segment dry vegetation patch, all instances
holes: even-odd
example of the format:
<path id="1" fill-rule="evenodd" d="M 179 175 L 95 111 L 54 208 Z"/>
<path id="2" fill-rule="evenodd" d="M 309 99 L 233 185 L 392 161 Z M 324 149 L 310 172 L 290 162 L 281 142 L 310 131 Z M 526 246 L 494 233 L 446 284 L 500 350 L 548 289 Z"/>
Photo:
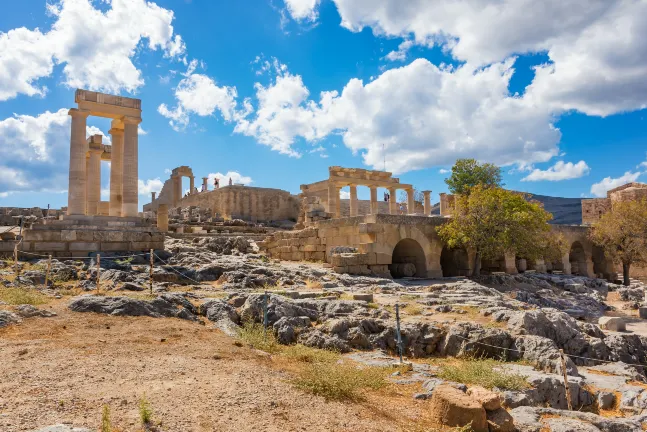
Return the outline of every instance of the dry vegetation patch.
<path id="1" fill-rule="evenodd" d="M 446 380 L 461 383 L 481 386 L 490 389 L 496 388 L 510 390 L 522 390 L 530 387 L 525 376 L 517 373 L 504 371 L 502 366 L 506 363 L 492 359 L 460 358 L 448 360 L 441 362 L 437 361 L 433 362 L 441 367 L 437 377 Z"/>
<path id="2" fill-rule="evenodd" d="M 32 289 L 20 288 L 0 288 L 0 300 L 10 305 L 16 305 L 27 304 L 37 306 L 48 302 L 48 297 L 41 293 Z"/>

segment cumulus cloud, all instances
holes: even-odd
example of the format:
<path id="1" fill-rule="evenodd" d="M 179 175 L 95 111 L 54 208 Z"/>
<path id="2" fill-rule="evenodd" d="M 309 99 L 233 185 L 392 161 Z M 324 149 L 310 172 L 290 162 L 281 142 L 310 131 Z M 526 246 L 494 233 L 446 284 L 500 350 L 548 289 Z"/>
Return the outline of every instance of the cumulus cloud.
<path id="1" fill-rule="evenodd" d="M 458 60 L 475 67 L 496 63 L 514 55 L 541 52 L 546 52 L 551 61 L 536 68 L 536 75 L 527 92 L 535 104 L 546 104 L 559 111 L 576 110 L 591 115 L 604 116 L 620 112 L 645 108 L 647 104 L 647 39 L 643 37 L 647 30 L 647 3 L 643 0 L 546 0 L 539 2 L 532 0 L 460 0 L 454 1 L 402 0 L 333 0 L 341 17 L 341 25 L 356 33 L 369 26 L 377 36 L 400 37 L 424 46 L 440 46 Z M 317 4 L 302 2 L 301 15 L 316 16 Z M 393 53 L 393 58 L 400 59 L 399 50 Z"/>
<path id="2" fill-rule="evenodd" d="M 158 177 L 154 179 L 150 179 L 146 180 L 138 179 L 138 191 L 139 195 L 146 195 L 150 196 L 151 192 L 155 192 L 159 193 L 163 186 L 163 182 Z"/>
<path id="3" fill-rule="evenodd" d="M 230 177 L 233 184 L 238 184 L 249 185 L 253 183 L 253 181 L 251 177 L 243 175 L 236 171 L 228 171 L 225 175 L 219 172 L 213 173 L 208 174 L 208 185 L 211 187 L 214 183 L 215 178 L 218 178 L 221 186 L 229 185 L 228 184 Z"/>
<path id="4" fill-rule="evenodd" d="M 53 18 L 52 28 L 44 33 L 37 29 L 32 30 L 22 27 L 0 34 L 0 100 L 10 99 L 20 94 L 33 95 L 45 95 L 46 87 L 38 84 L 38 79 L 50 76 L 56 63 L 62 65 L 66 86 L 117 93 L 123 90 L 133 92 L 144 83 L 141 72 L 132 61 L 141 46 L 153 50 L 162 49 L 167 57 L 175 58 L 183 54 L 185 47 L 181 37 L 174 34 L 172 23 L 173 12 L 146 0 L 112 0 L 108 2 L 110 8 L 104 11 L 98 8 L 89 0 L 59 0 L 48 3 L 47 10 Z"/>
<path id="5" fill-rule="evenodd" d="M 466 67 L 438 67 L 424 59 L 418 59 L 408 65 L 389 70 L 367 84 L 358 79 L 351 79 L 341 93 L 334 91 L 322 92 L 318 103 L 308 98 L 310 94 L 301 77 L 288 71 L 277 73 L 276 79 L 267 86 L 256 84 L 257 108 L 246 100 L 247 114 L 237 117 L 236 132 L 255 137 L 257 141 L 285 154 L 296 156 L 301 155 L 294 146 L 298 137 L 313 142 L 333 134 L 341 135 L 346 146 L 356 153 L 361 153 L 365 164 L 382 169 L 385 155 L 389 171 L 400 172 L 453 163 L 457 157 L 470 157 L 503 164 L 546 162 L 558 154 L 559 131 L 553 124 L 551 111 L 508 94 L 508 84 L 513 72 L 513 59 L 476 70 Z"/>
<path id="6" fill-rule="evenodd" d="M 111 144 L 111 138 L 110 136 L 105 134 L 101 129 L 95 126 L 87 126 L 86 129 L 86 134 L 89 138 L 89 136 L 100 135 L 102 136 L 102 143 L 105 144 Z"/>
<path id="7" fill-rule="evenodd" d="M 347 191 L 340 190 L 340 198 L 343 199 L 350 199 L 350 193 L 351 192 Z"/>
<path id="8" fill-rule="evenodd" d="M 439 172 L 441 174 L 446 174 L 451 172 L 451 170 L 447 169 L 440 169 Z"/>
<path id="9" fill-rule="evenodd" d="M 625 174 L 620 177 L 616 178 L 606 177 L 601 181 L 592 185 L 590 191 L 591 194 L 597 197 L 606 197 L 607 191 L 623 185 L 627 183 L 633 182 L 637 180 L 642 173 L 638 172 L 633 173 L 631 172 L 625 172 Z"/>
<path id="10" fill-rule="evenodd" d="M 389 52 L 384 58 L 390 61 L 405 61 L 407 54 L 410 49 L 414 44 L 414 42 L 410 40 L 405 40 L 398 46 L 398 50 Z"/>
<path id="11" fill-rule="evenodd" d="M 524 181 L 558 181 L 579 178 L 589 174 L 590 169 L 584 160 L 574 164 L 571 162 L 566 163 L 563 161 L 558 161 L 551 167 L 545 170 L 535 169 L 527 176 L 521 180 Z"/>
<path id="12" fill-rule="evenodd" d="M 67 108 L 54 112 L 47 111 L 37 116 L 21 115 L 15 115 L 0 121 L 0 193 L 5 193 L 25 191 L 61 191 L 67 189 L 69 160 L 70 119 Z"/>
<path id="13" fill-rule="evenodd" d="M 169 119 L 169 123 L 174 130 L 179 131 L 184 129 L 190 123 L 190 115 L 194 114 L 200 116 L 210 116 L 217 112 L 227 121 L 231 121 L 235 112 L 237 92 L 235 87 L 217 86 L 215 81 L 206 75 L 194 73 L 197 63 L 192 61 L 185 76 L 175 89 L 176 107 L 171 109 L 165 104 L 161 104 L 158 108 L 158 112 L 163 116 Z"/>
<path id="14" fill-rule="evenodd" d="M 321 0 L 284 0 L 288 12 L 293 19 L 297 21 L 308 21 L 312 22 L 317 20 L 318 15 L 316 10 Z"/>

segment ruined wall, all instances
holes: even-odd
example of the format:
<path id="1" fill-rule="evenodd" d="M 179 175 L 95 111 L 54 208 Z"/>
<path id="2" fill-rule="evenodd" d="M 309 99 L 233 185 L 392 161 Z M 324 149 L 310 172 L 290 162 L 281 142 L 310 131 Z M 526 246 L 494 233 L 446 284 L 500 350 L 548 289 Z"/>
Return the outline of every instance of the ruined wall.
<path id="1" fill-rule="evenodd" d="M 595 199 L 588 199 L 582 200 L 582 224 L 589 225 L 597 222 L 602 215 L 611 209 L 611 203 L 610 199 L 606 198 L 599 198 Z"/>
<path id="2" fill-rule="evenodd" d="M 298 197 L 291 195 L 289 192 L 277 189 L 261 188 L 242 186 L 225 186 L 215 190 L 190 195 L 180 200 L 178 207 L 196 206 L 211 209 L 214 214 L 219 214 L 224 217 L 235 219 L 241 219 L 256 222 L 287 220 L 297 220 L 299 213 L 300 205 Z"/>

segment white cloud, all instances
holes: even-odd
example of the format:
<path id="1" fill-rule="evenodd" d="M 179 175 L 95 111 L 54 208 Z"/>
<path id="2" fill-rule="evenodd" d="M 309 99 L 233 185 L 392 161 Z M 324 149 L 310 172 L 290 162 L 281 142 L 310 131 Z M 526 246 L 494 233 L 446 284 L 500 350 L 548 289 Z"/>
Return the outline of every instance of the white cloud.
<path id="1" fill-rule="evenodd" d="M 102 143 L 105 144 L 111 144 L 111 137 L 95 126 L 86 126 L 86 137 L 88 137 L 96 135 L 101 135 L 102 137 Z"/>
<path id="2" fill-rule="evenodd" d="M 235 87 L 217 86 L 214 80 L 206 75 L 193 73 L 197 64 L 192 62 L 186 75 L 180 82 L 175 90 L 175 96 L 177 100 L 177 106 L 170 110 L 165 103 L 157 107 L 160 114 L 169 119 L 169 123 L 175 131 L 179 131 L 185 128 L 189 123 L 191 114 L 196 114 L 200 116 L 209 116 L 218 111 L 226 121 L 231 121 L 235 112 L 237 92 Z"/>
<path id="3" fill-rule="evenodd" d="M 350 199 L 350 193 L 351 192 L 347 191 L 340 190 L 340 198 L 343 199 Z"/>
<path id="4" fill-rule="evenodd" d="M 318 15 L 316 10 L 321 0 L 284 0 L 287 9 L 292 18 L 297 21 L 316 21 Z"/>
<path id="5" fill-rule="evenodd" d="M 154 179 L 150 179 L 146 180 L 138 179 L 138 191 L 139 195 L 146 195 L 150 196 L 151 192 L 155 192 L 159 193 L 163 186 L 163 182 L 158 177 Z"/>
<path id="6" fill-rule="evenodd" d="M 118 93 L 123 90 L 133 92 L 144 83 L 141 72 L 132 61 L 140 48 L 145 47 L 151 50 L 163 49 L 167 57 L 177 57 L 184 52 L 185 46 L 180 36 L 173 34 L 173 12 L 146 0 L 112 0 L 106 3 L 111 7 L 104 11 L 95 7 L 91 0 L 54 0 L 46 6 L 53 19 L 52 29 L 44 33 L 38 29 L 30 30 L 23 27 L 0 34 L 0 100 L 11 99 L 19 94 L 34 95 L 43 95 L 47 88 L 38 85 L 38 79 L 51 75 L 54 64 L 62 64 L 66 86 Z"/>
<path id="7" fill-rule="evenodd" d="M 642 173 L 638 172 L 633 173 L 631 172 L 626 172 L 622 177 L 616 178 L 607 177 L 598 183 L 592 184 L 590 191 L 591 194 L 597 197 L 606 197 L 606 192 L 610 190 L 628 183 L 636 181 Z"/>
<path id="8" fill-rule="evenodd" d="M 441 174 L 446 174 L 451 172 L 451 170 L 447 169 L 440 169 L 439 172 Z"/>
<path id="9" fill-rule="evenodd" d="M 566 163 L 563 161 L 558 161 L 551 167 L 545 170 L 535 169 L 527 176 L 520 181 L 558 181 L 579 178 L 589 174 L 590 169 L 584 160 L 574 164 L 571 162 Z"/>
<path id="10" fill-rule="evenodd" d="M 110 188 L 101 188 L 100 195 L 102 201 L 109 201 L 110 199 Z"/>
<path id="11" fill-rule="evenodd" d="M 249 185 L 253 183 L 252 178 L 248 176 L 244 176 L 236 171 L 229 171 L 225 174 L 219 173 L 212 173 L 208 174 L 208 184 L 210 188 L 213 186 L 214 180 L 215 178 L 219 178 L 220 186 L 226 186 L 229 182 L 230 177 L 233 184 L 238 184 Z"/>
<path id="12" fill-rule="evenodd" d="M 554 111 L 577 110 L 590 115 L 606 116 L 615 113 L 645 108 L 647 104 L 647 45 L 647 3 L 643 0 L 499 0 L 467 0 L 445 1 L 411 0 L 333 0 L 341 17 L 341 25 L 355 33 L 369 26 L 376 35 L 403 38 L 425 46 L 441 46 L 456 59 L 474 67 L 496 63 L 514 55 L 546 52 L 551 62 L 537 68 L 536 76 L 527 91 L 534 104 L 549 105 Z M 317 5 L 301 4 L 312 7 L 305 14 L 316 17 Z"/>
<path id="13" fill-rule="evenodd" d="M 383 169 L 384 146 L 388 171 L 400 172 L 453 163 L 457 157 L 470 157 L 503 165 L 545 162 L 558 154 L 558 144 L 561 134 L 553 125 L 554 117 L 550 111 L 508 94 L 508 84 L 513 72 L 511 60 L 477 70 L 466 67 L 440 68 L 424 59 L 418 59 L 408 65 L 386 71 L 367 85 L 357 79 L 350 80 L 342 92 L 321 92 L 319 104 L 308 99 L 309 93 L 300 76 L 286 72 L 278 75 L 268 87 L 256 84 L 258 104 L 255 115 L 237 116 L 236 132 L 252 136 L 274 150 L 294 156 L 301 154 L 293 147 L 298 137 L 314 142 L 331 134 L 340 134 L 346 146 L 355 153 L 361 152 L 365 164 Z M 252 111 L 251 101 L 246 101 L 248 112 Z"/>
<path id="14" fill-rule="evenodd" d="M 405 40 L 398 46 L 398 50 L 389 52 L 384 58 L 390 61 L 404 61 L 406 58 L 408 52 L 414 44 L 414 42 L 410 40 Z"/>
<path id="15" fill-rule="evenodd" d="M 164 171 L 165 174 L 170 174 L 172 173 L 172 169 L 166 168 Z"/>
<path id="16" fill-rule="evenodd" d="M 67 189 L 68 183 L 70 120 L 67 108 L 54 112 L 47 111 L 37 116 L 21 115 L 15 115 L 0 121 L 0 189 L 0 193 L 6 193 L 24 191 L 59 191 Z"/>
<path id="17" fill-rule="evenodd" d="M 138 126 L 138 134 L 141 135 L 147 135 L 148 133 L 149 132 L 140 127 L 142 126 Z"/>

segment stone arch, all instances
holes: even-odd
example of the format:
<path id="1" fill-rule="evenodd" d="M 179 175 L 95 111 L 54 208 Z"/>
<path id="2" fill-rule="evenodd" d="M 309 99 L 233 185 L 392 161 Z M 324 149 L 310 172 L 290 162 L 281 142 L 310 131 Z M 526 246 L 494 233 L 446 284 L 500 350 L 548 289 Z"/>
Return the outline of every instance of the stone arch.
<path id="1" fill-rule="evenodd" d="M 424 266 L 424 275 L 420 270 L 415 273 L 422 275 L 419 277 L 442 277 L 442 272 L 440 268 L 440 257 L 442 246 L 439 241 L 433 241 L 429 238 L 419 229 L 410 225 L 394 225 L 385 232 L 385 236 L 384 241 L 375 245 L 375 252 L 387 254 L 391 255 L 391 263 L 393 263 L 393 253 L 398 243 L 403 240 L 407 239 L 414 240 L 422 249 L 425 261 Z"/>
<path id="2" fill-rule="evenodd" d="M 395 278 L 407 276 L 423 277 L 427 277 L 427 269 L 425 252 L 420 244 L 416 240 L 409 238 L 404 238 L 398 242 L 393 250 L 392 257 L 392 263 L 389 267 L 392 275 Z"/>
<path id="3" fill-rule="evenodd" d="M 576 275 L 587 275 L 587 256 L 584 247 L 580 241 L 576 241 L 572 243 L 569 254 L 569 261 L 571 270 L 571 274 Z"/>
<path id="4" fill-rule="evenodd" d="M 614 270 L 613 262 L 605 256 L 604 250 L 600 247 L 593 244 L 592 251 L 593 271 L 596 277 L 600 277 L 612 281 L 616 279 L 617 275 Z"/>
<path id="5" fill-rule="evenodd" d="M 443 277 L 469 276 L 471 271 L 468 253 L 464 248 L 451 248 L 444 246 L 441 253 L 440 263 Z"/>

